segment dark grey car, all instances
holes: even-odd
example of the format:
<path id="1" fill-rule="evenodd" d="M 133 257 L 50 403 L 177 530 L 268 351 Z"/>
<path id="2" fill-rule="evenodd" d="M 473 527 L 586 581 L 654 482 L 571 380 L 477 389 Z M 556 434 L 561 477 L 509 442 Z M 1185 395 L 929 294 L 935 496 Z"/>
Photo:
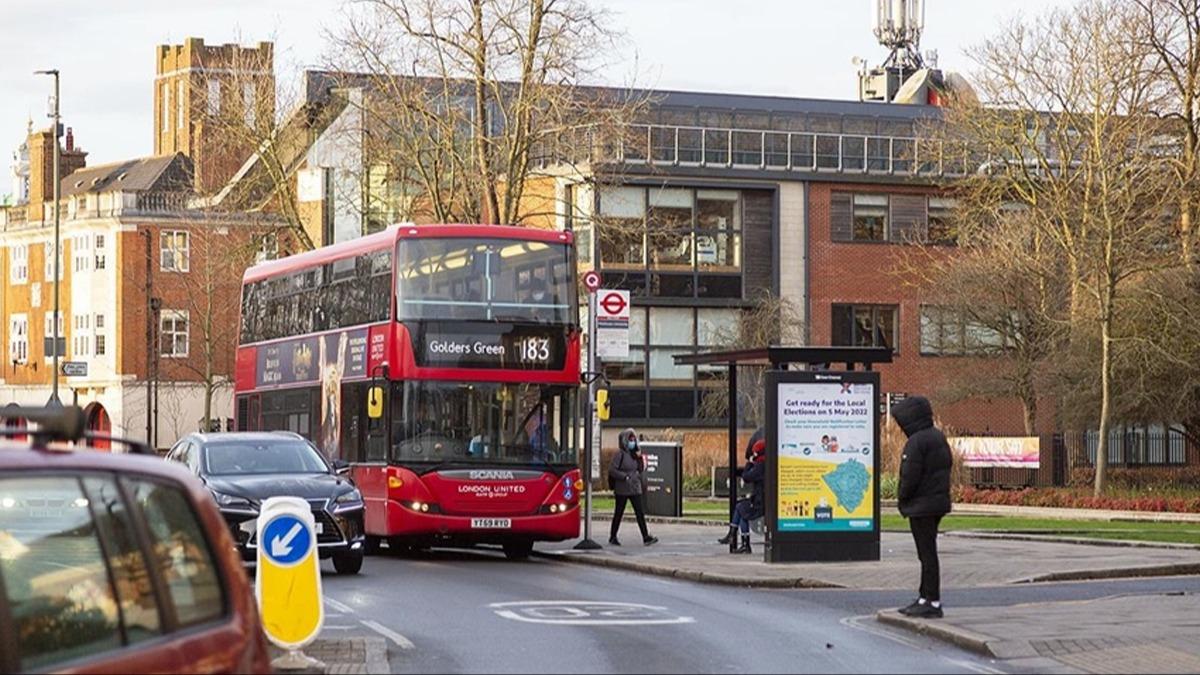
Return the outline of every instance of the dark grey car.
<path id="1" fill-rule="evenodd" d="M 206 484 L 229 527 L 244 560 L 253 561 L 257 554 L 256 521 L 262 501 L 275 496 L 299 497 L 309 502 L 315 520 L 318 549 L 321 558 L 331 558 L 339 574 L 355 574 L 361 569 L 364 552 L 364 507 L 362 495 L 349 478 L 340 474 L 341 466 L 331 465 L 317 448 L 298 434 L 287 432 L 230 432 L 226 433 L 192 433 L 179 440 L 166 458 L 184 464 Z"/>

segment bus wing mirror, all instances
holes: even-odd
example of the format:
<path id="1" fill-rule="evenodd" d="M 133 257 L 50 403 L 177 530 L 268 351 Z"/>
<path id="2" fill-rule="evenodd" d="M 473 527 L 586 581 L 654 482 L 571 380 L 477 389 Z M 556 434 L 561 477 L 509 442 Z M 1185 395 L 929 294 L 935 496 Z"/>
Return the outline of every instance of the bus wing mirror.
<path id="1" fill-rule="evenodd" d="M 384 394 L 383 387 L 379 386 L 373 386 L 368 389 L 367 412 L 368 419 L 377 420 L 383 417 L 383 404 Z"/>
<path id="2" fill-rule="evenodd" d="M 599 421 L 608 421 L 611 413 L 611 407 L 609 399 L 609 393 L 607 389 L 598 389 L 596 392 L 596 408 L 598 415 Z"/>

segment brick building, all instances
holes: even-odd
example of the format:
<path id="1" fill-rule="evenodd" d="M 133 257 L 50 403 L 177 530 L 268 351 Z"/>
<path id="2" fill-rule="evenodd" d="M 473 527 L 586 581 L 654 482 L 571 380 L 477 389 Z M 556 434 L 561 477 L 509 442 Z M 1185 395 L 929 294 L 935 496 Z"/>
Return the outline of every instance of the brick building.
<path id="1" fill-rule="evenodd" d="M 974 351 L 997 339 L 931 308 L 896 273 L 896 260 L 910 238 L 945 242 L 952 255 L 952 202 L 938 193 L 937 182 L 963 172 L 963 162 L 922 133 L 940 114 L 934 106 L 658 91 L 645 123 L 634 128 L 623 148 L 610 155 L 579 156 L 579 142 L 549 151 L 545 162 L 554 166 L 558 152 L 570 154 L 573 168 L 559 178 L 559 199 L 573 205 L 561 222 L 579 233 L 581 266 L 600 269 L 607 287 L 630 289 L 634 306 L 630 358 L 603 365 L 612 383 L 613 418 L 606 426 L 609 436 L 622 426 L 683 430 L 720 424 L 699 418 L 705 396 L 722 394 L 712 371 L 673 365 L 672 354 L 710 349 L 721 326 L 728 326 L 765 291 L 790 301 L 805 318 L 799 325 L 783 327 L 786 341 L 794 344 L 889 346 L 895 351 L 894 363 L 880 367 L 884 393 L 938 395 L 950 374 L 962 369 Z M 971 400 L 941 407 L 940 422 L 962 431 L 1022 434 L 1022 407 L 1014 400 Z"/>
<path id="2" fill-rule="evenodd" d="M 54 177 L 52 158 L 55 140 L 52 130 L 32 130 L 14 156 L 13 174 L 16 202 L 0 208 L 0 344 L 0 404 L 44 405 L 52 393 L 52 357 L 86 363 L 86 376 L 59 376 L 59 399 L 85 407 L 91 427 L 166 447 L 181 435 L 197 429 L 205 415 L 222 427 L 233 416 L 230 390 L 242 272 L 258 256 L 272 253 L 279 222 L 274 217 L 218 208 L 200 198 L 215 185 L 223 185 L 251 154 L 249 149 L 222 141 L 223 114 L 254 126 L 258 115 L 273 115 L 274 98 L 269 43 L 248 50 L 233 46 L 209 47 L 192 38 L 183 45 L 159 47 L 156 54 L 155 155 L 89 167 L 69 128 L 60 150 L 60 173 Z M 60 314 L 54 317 L 53 185 L 61 180 Z M 58 322 L 60 341 L 53 345 L 54 320 Z M 243 91 L 232 84 L 251 82 Z"/>

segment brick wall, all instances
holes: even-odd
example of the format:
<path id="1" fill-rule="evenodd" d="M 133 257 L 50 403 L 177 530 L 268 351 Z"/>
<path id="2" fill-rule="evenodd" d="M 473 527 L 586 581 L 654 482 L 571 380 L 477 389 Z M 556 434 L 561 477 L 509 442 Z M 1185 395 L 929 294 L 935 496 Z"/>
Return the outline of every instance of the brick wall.
<path id="1" fill-rule="evenodd" d="M 894 362 L 880 367 L 883 392 L 900 392 L 930 396 L 938 406 L 936 411 L 940 424 L 965 431 L 1013 434 L 1023 433 L 1023 418 L 1019 402 L 1015 400 L 972 400 L 949 405 L 938 400 L 950 377 L 986 376 L 987 366 L 982 363 L 972 376 L 971 364 L 964 358 L 920 356 L 920 291 L 906 284 L 896 271 L 901 244 L 833 242 L 831 237 L 830 214 L 832 192 L 865 192 L 898 195 L 935 195 L 933 188 L 898 185 L 841 185 L 834 183 L 810 183 L 809 188 L 809 219 L 811 319 L 810 330 L 811 343 L 815 345 L 831 344 L 832 304 L 839 303 L 899 305 L 899 343 Z M 1042 413 L 1040 426 L 1049 422 L 1049 415 Z"/>

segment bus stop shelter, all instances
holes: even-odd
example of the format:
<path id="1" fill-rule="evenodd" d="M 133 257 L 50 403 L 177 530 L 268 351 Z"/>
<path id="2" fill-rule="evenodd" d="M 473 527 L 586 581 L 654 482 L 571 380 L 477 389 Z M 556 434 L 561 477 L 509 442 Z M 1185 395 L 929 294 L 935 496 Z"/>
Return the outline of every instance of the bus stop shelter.
<path id="1" fill-rule="evenodd" d="M 750 349 L 712 351 L 674 355 L 675 365 L 689 365 L 724 366 L 727 370 L 728 402 L 728 457 L 730 484 L 728 503 L 731 523 L 737 501 L 736 472 L 738 464 L 738 382 L 737 371 L 740 366 L 768 366 L 774 370 L 834 370 L 838 366 L 847 371 L 862 370 L 870 372 L 875 364 L 892 362 L 892 349 L 887 347 L 864 347 L 778 346 L 774 345 Z M 736 549 L 736 543 L 731 540 L 730 551 Z"/>

